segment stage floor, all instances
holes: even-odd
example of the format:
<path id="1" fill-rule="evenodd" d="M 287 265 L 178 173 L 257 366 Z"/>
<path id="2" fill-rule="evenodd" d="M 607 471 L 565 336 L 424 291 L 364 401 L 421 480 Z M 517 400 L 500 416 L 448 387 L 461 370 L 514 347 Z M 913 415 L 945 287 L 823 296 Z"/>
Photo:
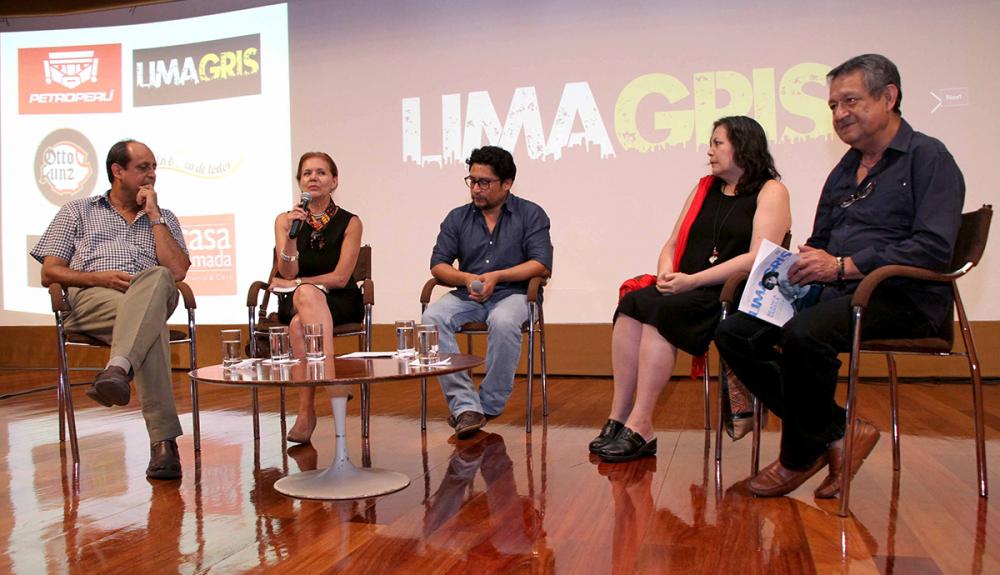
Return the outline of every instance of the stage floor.
<path id="1" fill-rule="evenodd" d="M 199 573 L 203 572 L 380 573 L 877 573 L 1000 573 L 1000 385 L 985 386 L 989 471 L 993 499 L 980 499 L 976 493 L 970 387 L 957 384 L 908 384 L 901 387 L 902 471 L 892 471 L 887 386 L 862 384 L 858 411 L 882 429 L 882 439 L 852 484 L 852 518 L 838 518 L 835 501 L 815 500 L 812 493 L 822 473 L 787 497 L 764 500 L 751 497 L 744 484 L 750 461 L 750 438 L 725 442 L 719 482 L 703 424 L 701 384 L 684 377 L 667 386 L 656 418 L 659 456 L 625 464 L 604 464 L 590 458 L 586 446 L 606 418 L 612 390 L 609 379 L 551 378 L 549 418 L 541 418 L 540 395 L 536 395 L 534 433 L 524 432 L 524 381 L 519 378 L 507 412 L 470 440 L 456 441 L 445 421 L 446 406 L 434 381 L 429 387 L 429 424 L 425 435 L 419 427 L 419 382 L 373 385 L 370 465 L 404 472 L 412 481 L 404 490 L 374 499 L 340 502 L 301 501 L 276 493 L 272 484 L 289 472 L 326 467 L 335 449 L 329 403 L 319 394 L 320 421 L 311 446 L 290 447 L 283 439 L 277 391 L 262 391 L 261 439 L 253 441 L 249 391 L 201 385 L 202 454 L 194 455 L 187 378 L 175 371 L 175 392 L 186 434 L 179 442 L 185 477 L 176 481 L 147 481 L 148 441 L 136 398 L 127 408 L 101 408 L 74 389 L 82 463 L 74 483 L 69 449 L 59 448 L 55 390 L 0 399 L 0 573 Z M 56 371 L 0 371 L 0 394 L 54 384 Z M 357 399 L 349 405 L 350 459 L 364 462 Z M 762 438 L 762 466 L 776 457 L 780 424 L 774 418 Z"/>

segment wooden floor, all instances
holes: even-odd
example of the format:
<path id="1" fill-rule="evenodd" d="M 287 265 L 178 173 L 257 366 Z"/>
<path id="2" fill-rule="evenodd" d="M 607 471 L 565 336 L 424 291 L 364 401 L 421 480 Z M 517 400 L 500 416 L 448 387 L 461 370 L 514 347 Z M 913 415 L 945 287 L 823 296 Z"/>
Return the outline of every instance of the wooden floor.
<path id="1" fill-rule="evenodd" d="M 586 446 L 606 417 L 611 392 L 608 379 L 550 379 L 550 414 L 544 422 L 536 398 L 536 426 L 525 435 L 523 386 L 519 383 L 506 413 L 472 439 L 456 442 L 444 421 L 445 409 L 439 391 L 432 389 L 428 433 L 419 433 L 419 383 L 375 385 L 370 450 L 372 465 L 407 473 L 412 483 L 402 491 L 376 499 L 341 502 L 299 501 L 274 492 L 273 483 L 287 473 L 326 466 L 332 456 L 333 434 L 329 406 L 324 403 L 314 445 L 285 449 L 276 391 L 264 392 L 260 443 L 253 442 L 248 392 L 202 386 L 202 452 L 196 459 L 190 434 L 180 439 L 184 480 L 154 482 L 144 479 L 149 444 L 135 399 L 128 408 L 100 408 L 75 391 L 83 464 L 74 483 L 68 453 L 58 443 L 54 391 L 0 399 L 0 573 L 196 573 L 269 572 L 310 573 L 588 573 L 1000 573 L 1000 494 L 989 501 L 976 496 L 970 389 L 962 385 L 913 384 L 902 387 L 903 469 L 897 476 L 892 472 L 886 386 L 871 383 L 860 390 L 860 412 L 882 428 L 884 436 L 852 485 L 852 519 L 836 516 L 836 502 L 813 499 L 818 476 L 785 499 L 754 499 L 743 484 L 749 468 L 750 439 L 726 443 L 718 482 L 703 426 L 700 384 L 684 378 L 668 387 L 657 418 L 659 457 L 623 464 L 601 464 L 590 458 Z M 990 483 L 1000 493 L 1000 386 L 986 387 Z M 55 372 L 0 372 L 0 393 L 53 384 Z M 352 460 L 363 461 L 356 401 L 352 401 L 348 430 Z M 176 372 L 177 396 L 186 433 L 190 431 L 190 402 L 183 373 Z M 776 457 L 779 424 L 773 421 L 763 437 L 763 463 Z"/>

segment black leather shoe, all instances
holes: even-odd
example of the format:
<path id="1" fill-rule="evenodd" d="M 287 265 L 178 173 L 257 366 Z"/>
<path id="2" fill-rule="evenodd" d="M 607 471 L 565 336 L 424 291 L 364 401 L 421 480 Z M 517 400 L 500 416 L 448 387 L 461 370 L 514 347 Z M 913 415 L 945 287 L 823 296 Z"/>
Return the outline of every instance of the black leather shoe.
<path id="1" fill-rule="evenodd" d="M 124 406 L 130 402 L 130 382 L 132 378 L 131 372 L 127 372 L 119 366 L 110 366 L 97 375 L 92 386 L 84 393 L 98 403 L 106 407 L 114 405 Z"/>
<path id="2" fill-rule="evenodd" d="M 604 460 L 610 462 L 624 462 L 655 454 L 658 440 L 654 438 L 648 442 L 639 434 L 625 426 L 618 437 L 611 441 L 601 450 L 597 454 Z"/>
<path id="3" fill-rule="evenodd" d="M 151 454 L 150 461 L 146 471 L 147 478 L 156 479 L 177 479 L 181 477 L 181 465 L 177 446 L 174 438 L 152 443 L 150 448 Z"/>
<path id="4" fill-rule="evenodd" d="M 609 418 L 602 428 L 598 436 L 589 443 L 589 452 L 597 454 L 609 443 L 613 440 L 618 437 L 621 432 L 624 428 L 624 424 Z"/>
<path id="5" fill-rule="evenodd" d="M 486 423 L 484 415 L 478 412 L 468 410 L 459 414 L 456 418 L 456 423 L 455 428 L 457 439 L 466 439 L 476 434 Z"/>

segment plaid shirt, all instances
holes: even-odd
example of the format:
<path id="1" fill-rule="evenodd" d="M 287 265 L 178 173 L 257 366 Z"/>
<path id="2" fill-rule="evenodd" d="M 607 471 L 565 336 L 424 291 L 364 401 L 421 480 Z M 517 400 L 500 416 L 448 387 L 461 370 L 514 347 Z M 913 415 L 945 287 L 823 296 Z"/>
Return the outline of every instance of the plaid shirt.
<path id="1" fill-rule="evenodd" d="M 32 257 L 41 262 L 49 255 L 68 260 L 70 269 L 85 272 L 118 271 L 135 274 L 159 265 L 152 227 L 145 213 L 141 213 L 131 225 L 109 204 L 109 191 L 102 195 L 71 201 L 61 208 L 31 253 Z M 188 253 L 179 222 L 174 214 L 168 210 L 160 209 L 161 216 L 174 239 L 187 256 Z"/>

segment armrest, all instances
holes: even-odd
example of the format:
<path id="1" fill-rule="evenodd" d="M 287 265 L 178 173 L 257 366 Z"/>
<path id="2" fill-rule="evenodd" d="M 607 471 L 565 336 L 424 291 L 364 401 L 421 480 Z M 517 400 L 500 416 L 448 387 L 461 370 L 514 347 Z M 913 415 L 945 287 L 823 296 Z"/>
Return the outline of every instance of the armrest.
<path id="1" fill-rule="evenodd" d="M 268 282 L 258 281 L 254 281 L 251 285 L 248 291 L 247 302 L 247 307 L 255 307 L 258 305 L 260 290 L 266 290 L 268 286 Z"/>
<path id="2" fill-rule="evenodd" d="M 538 295 L 541 288 L 546 285 L 549 278 L 548 276 L 534 276 L 529 281 L 527 293 L 527 300 L 530 304 L 538 301 Z"/>
<path id="3" fill-rule="evenodd" d="M 373 306 L 375 302 L 374 301 L 374 285 L 373 280 L 369 279 L 365 279 L 362 284 L 363 304 L 367 306 Z"/>
<path id="4" fill-rule="evenodd" d="M 741 287 L 747 280 L 750 274 L 746 270 L 732 274 L 726 281 L 720 294 L 720 302 L 731 307 L 736 303 L 741 291 Z"/>
<path id="5" fill-rule="evenodd" d="M 447 284 L 441 283 L 436 279 L 432 277 L 424 285 L 422 289 L 420 299 L 420 303 L 424 305 L 429 304 L 432 293 L 434 288 L 438 285 L 445 285 Z"/>
<path id="6" fill-rule="evenodd" d="M 51 305 L 53 313 L 60 312 L 69 312 L 71 309 L 67 301 L 61 284 L 57 283 L 51 283 L 48 287 L 51 301 Z"/>
<path id="7" fill-rule="evenodd" d="M 190 310 L 196 309 L 196 304 L 195 297 L 192 290 L 189 285 L 182 281 L 179 281 L 175 283 L 179 292 L 180 290 L 183 300 L 185 309 Z"/>
<path id="8" fill-rule="evenodd" d="M 859 306 L 865 308 L 869 304 L 870 298 L 875 289 L 885 280 L 895 277 L 900 277 L 945 283 L 949 283 L 962 276 L 969 268 L 964 267 L 955 272 L 944 274 L 920 267 L 901 265 L 886 265 L 878 268 L 864 277 L 852 297 L 852 308 Z"/>

